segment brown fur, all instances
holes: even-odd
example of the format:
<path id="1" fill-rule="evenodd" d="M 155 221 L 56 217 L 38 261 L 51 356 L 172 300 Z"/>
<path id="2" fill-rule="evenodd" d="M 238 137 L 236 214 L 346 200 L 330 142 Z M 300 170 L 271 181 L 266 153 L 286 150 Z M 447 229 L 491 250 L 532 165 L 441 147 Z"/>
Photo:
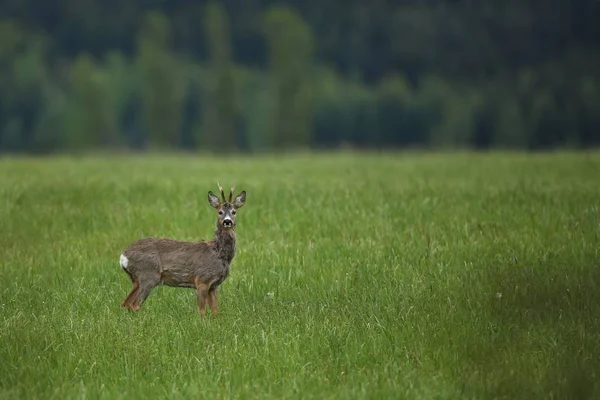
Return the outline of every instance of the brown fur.
<path id="1" fill-rule="evenodd" d="M 236 252 L 235 226 L 237 210 L 243 206 L 246 196 L 245 190 L 233 200 L 233 187 L 230 193 L 230 201 L 226 203 L 223 191 L 219 184 L 223 202 L 210 192 L 208 196 L 209 204 L 218 210 L 217 227 L 214 240 L 208 241 L 189 242 L 166 238 L 145 238 L 137 240 L 121 253 L 128 259 L 127 267 L 122 269 L 129 275 L 133 285 L 131 291 L 122 303 L 122 307 L 137 311 L 148 297 L 153 288 L 159 285 L 178 287 L 195 288 L 197 292 L 199 313 L 204 316 L 207 303 L 215 317 L 217 313 L 217 290 L 229 275 L 230 267 Z M 226 226 L 225 221 L 231 221 L 231 226 Z"/>

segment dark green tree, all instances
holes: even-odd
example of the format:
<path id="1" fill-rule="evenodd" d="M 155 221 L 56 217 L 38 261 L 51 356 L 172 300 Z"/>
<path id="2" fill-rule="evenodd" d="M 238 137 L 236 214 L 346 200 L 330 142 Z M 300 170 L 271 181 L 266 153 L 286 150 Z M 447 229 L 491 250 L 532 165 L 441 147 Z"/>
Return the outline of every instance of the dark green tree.
<path id="1" fill-rule="evenodd" d="M 34 149 L 36 140 L 35 136 L 41 109 L 44 107 L 44 89 L 49 84 L 50 78 L 46 65 L 47 52 L 49 47 L 49 41 L 43 36 L 29 32 L 18 24 L 11 22 L 0 22 L 0 148 L 10 151 L 30 151 Z"/>
<path id="2" fill-rule="evenodd" d="M 276 147 L 289 147 L 304 146 L 308 144 L 313 121 L 314 107 L 314 91 L 312 75 L 314 40 L 310 27 L 292 10 L 283 6 L 274 6 L 267 11 L 264 18 L 264 30 L 269 47 L 269 71 L 271 77 L 274 113 L 272 120 Z"/>
<path id="3" fill-rule="evenodd" d="M 236 148 L 237 113 L 235 80 L 234 79 L 234 67 L 231 57 L 231 51 L 228 16 L 222 6 L 216 2 L 210 2 L 207 6 L 205 23 L 206 27 L 206 34 L 209 44 L 209 68 L 204 105 L 204 139 L 209 148 L 214 151 L 225 152 Z"/>
<path id="4" fill-rule="evenodd" d="M 137 72 L 136 65 L 117 51 L 112 51 L 105 56 L 104 69 L 106 78 L 107 90 L 110 96 L 110 100 L 114 107 L 115 116 L 117 123 L 119 136 L 118 140 L 120 144 L 126 144 L 133 148 L 138 148 L 142 146 L 144 141 L 142 134 L 142 122 L 140 117 L 141 105 L 142 80 L 140 76 Z"/>
<path id="5" fill-rule="evenodd" d="M 115 108 L 109 92 L 107 76 L 101 67 L 97 66 L 89 55 L 81 54 L 75 62 L 70 72 L 70 87 L 69 110 L 66 123 L 67 130 L 68 146 L 73 149 L 88 149 L 98 147 L 111 147 L 116 145 L 118 140 Z"/>
<path id="6" fill-rule="evenodd" d="M 184 95 L 185 82 L 181 67 L 171 51 L 169 20 L 161 13 L 152 11 L 145 15 L 142 27 L 138 35 L 136 67 L 141 77 L 141 105 L 142 109 L 141 114 L 144 128 L 148 135 L 148 139 L 151 144 L 160 147 L 176 147 L 180 145 L 181 133 L 182 106 Z"/>

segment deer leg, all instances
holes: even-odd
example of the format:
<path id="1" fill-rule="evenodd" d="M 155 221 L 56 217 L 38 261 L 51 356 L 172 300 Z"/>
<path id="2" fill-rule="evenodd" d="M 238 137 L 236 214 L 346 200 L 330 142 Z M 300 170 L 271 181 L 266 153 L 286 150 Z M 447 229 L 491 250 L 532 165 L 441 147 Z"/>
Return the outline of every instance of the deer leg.
<path id="1" fill-rule="evenodd" d="M 136 294 L 139 287 L 139 284 L 137 280 L 127 269 L 123 268 L 124 272 L 126 272 L 131 281 L 133 285 L 133 286 L 130 292 L 127 296 L 123 301 L 121 305 L 121 307 L 126 307 L 130 309 L 131 309 L 131 305 L 130 304 L 132 299 Z"/>
<path id="2" fill-rule="evenodd" d="M 139 287 L 135 295 L 130 302 L 132 311 L 138 311 L 149 295 L 153 288 L 157 286 L 160 281 L 160 274 L 153 274 L 151 275 L 146 275 L 139 278 Z"/>
<path id="3" fill-rule="evenodd" d="M 214 288 L 216 289 L 210 289 L 208 293 L 208 302 L 211 309 L 212 315 L 214 317 L 216 317 L 218 312 L 217 291 L 218 289 Z"/>
<path id="4" fill-rule="evenodd" d="M 137 290 L 139 289 L 139 285 L 137 281 L 138 280 L 133 280 L 133 286 L 130 292 L 126 298 L 124 300 L 121 305 L 121 307 L 126 307 L 131 309 L 131 304 L 130 304 L 133 297 L 137 294 Z"/>
<path id="5" fill-rule="evenodd" d="M 196 280 L 196 284 L 198 304 L 198 308 L 201 315 L 204 316 L 206 312 L 206 306 L 209 288 L 208 284 L 203 283 L 198 280 Z"/>

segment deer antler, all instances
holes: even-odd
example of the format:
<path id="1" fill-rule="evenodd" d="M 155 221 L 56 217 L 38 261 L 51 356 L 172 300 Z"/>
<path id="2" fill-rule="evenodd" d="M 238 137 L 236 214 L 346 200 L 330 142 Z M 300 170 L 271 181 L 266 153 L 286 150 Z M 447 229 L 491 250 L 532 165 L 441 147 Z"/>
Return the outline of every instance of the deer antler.
<path id="1" fill-rule="evenodd" d="M 218 181 L 217 184 L 219 188 L 219 190 L 221 194 L 223 202 L 224 204 L 226 201 L 226 200 L 223 188 L 222 187 L 219 183 Z"/>
<path id="2" fill-rule="evenodd" d="M 231 203 L 233 199 L 235 187 L 234 185 L 232 188 L 231 186 L 229 197 L 229 202 Z"/>

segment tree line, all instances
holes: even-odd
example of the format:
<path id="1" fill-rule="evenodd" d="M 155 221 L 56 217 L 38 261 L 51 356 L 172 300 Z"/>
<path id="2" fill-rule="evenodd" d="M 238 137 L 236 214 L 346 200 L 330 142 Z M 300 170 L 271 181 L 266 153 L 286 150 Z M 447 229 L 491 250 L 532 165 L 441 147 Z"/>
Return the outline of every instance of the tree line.
<path id="1" fill-rule="evenodd" d="M 591 1 L 541 3 L 532 1 L 383 1 L 333 0 L 329 3 L 311 1 L 184 2 L 148 2 L 136 9 L 127 2 L 62 0 L 55 8 L 40 0 L 9 2 L 0 5 L 0 93 L 0 152 L 25 152 L 42 153 L 99 149 L 194 149 L 224 152 L 350 146 L 364 148 L 523 148 L 588 147 L 600 144 L 600 32 L 593 19 L 599 3 Z"/>

